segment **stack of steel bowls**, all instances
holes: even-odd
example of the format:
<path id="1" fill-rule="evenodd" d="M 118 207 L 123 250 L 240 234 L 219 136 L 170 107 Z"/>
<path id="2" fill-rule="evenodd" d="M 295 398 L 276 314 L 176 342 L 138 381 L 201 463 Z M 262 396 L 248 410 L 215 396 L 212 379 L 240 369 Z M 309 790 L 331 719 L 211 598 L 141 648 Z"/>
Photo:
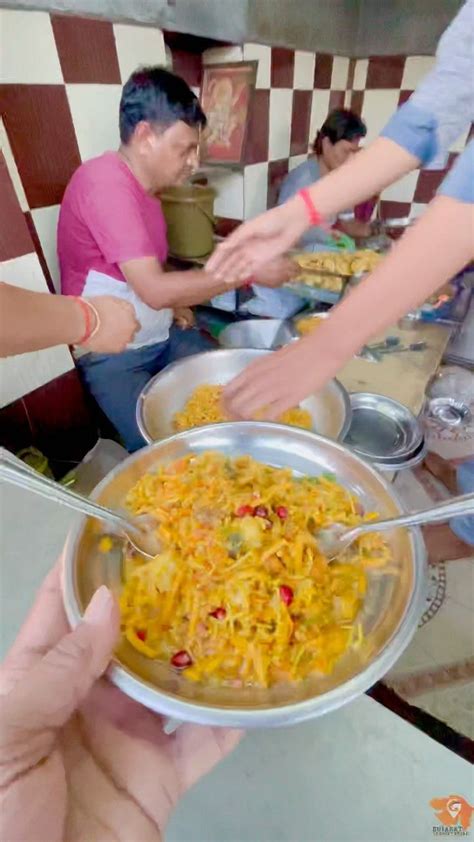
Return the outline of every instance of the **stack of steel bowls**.
<path id="1" fill-rule="evenodd" d="M 369 461 L 381 471 L 396 472 L 400 470 L 413 467 L 421 462 L 426 454 L 426 447 L 421 423 L 407 407 L 392 399 L 379 394 L 365 393 L 354 393 L 350 396 L 352 415 L 351 424 L 344 441 L 356 453 Z"/>

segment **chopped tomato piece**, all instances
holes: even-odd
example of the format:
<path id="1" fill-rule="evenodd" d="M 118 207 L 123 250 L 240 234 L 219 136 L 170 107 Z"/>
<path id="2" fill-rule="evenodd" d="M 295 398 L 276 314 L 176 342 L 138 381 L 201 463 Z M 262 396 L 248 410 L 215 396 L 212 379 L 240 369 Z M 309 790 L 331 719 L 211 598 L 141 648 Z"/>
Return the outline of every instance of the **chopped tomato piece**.
<path id="1" fill-rule="evenodd" d="M 219 607 L 213 611 L 209 612 L 209 616 L 210 616 L 218 620 L 222 620 L 225 619 L 227 613 L 225 608 L 223 607 Z"/>
<path id="2" fill-rule="evenodd" d="M 175 667 L 179 669 L 184 669 L 187 667 L 191 666 L 193 662 L 191 656 L 185 650 L 181 650 L 173 655 L 171 659 L 171 664 Z"/>
<path id="3" fill-rule="evenodd" d="M 286 585 L 281 585 L 279 588 L 280 597 L 283 603 L 288 606 L 292 603 L 294 597 L 292 588 Z"/>
<path id="4" fill-rule="evenodd" d="M 249 505 L 241 505 L 236 511 L 236 516 L 240 518 L 242 518 L 246 516 L 253 516 L 254 512 L 254 510 L 253 506 Z"/>

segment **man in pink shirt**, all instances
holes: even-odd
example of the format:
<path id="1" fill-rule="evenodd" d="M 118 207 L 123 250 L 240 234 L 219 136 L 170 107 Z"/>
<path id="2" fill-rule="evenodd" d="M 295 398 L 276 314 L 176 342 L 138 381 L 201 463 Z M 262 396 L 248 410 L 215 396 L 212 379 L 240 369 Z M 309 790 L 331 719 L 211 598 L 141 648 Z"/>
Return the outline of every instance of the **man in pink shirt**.
<path id="1" fill-rule="evenodd" d="M 74 174 L 65 192 L 58 222 L 58 250 L 62 293 L 75 296 L 113 295 L 131 302 L 141 327 L 126 351 L 116 356 L 90 353 L 78 357 L 77 363 L 85 383 L 99 405 L 117 429 L 130 452 L 144 446 L 135 418 L 136 401 L 141 390 L 174 356 L 170 335 L 173 308 L 201 303 L 241 283 L 225 284 L 206 271 L 165 272 L 164 265 L 168 252 L 166 226 L 157 193 L 164 187 L 184 182 L 196 166 L 200 130 L 206 125 L 206 118 L 196 97 L 184 80 L 159 66 L 136 70 L 124 86 L 120 104 L 120 149 L 83 163 Z M 259 283 L 274 285 L 286 279 L 286 266 L 277 263 L 259 278 Z M 194 353 L 209 345 L 196 331 L 190 332 L 184 353 Z"/>

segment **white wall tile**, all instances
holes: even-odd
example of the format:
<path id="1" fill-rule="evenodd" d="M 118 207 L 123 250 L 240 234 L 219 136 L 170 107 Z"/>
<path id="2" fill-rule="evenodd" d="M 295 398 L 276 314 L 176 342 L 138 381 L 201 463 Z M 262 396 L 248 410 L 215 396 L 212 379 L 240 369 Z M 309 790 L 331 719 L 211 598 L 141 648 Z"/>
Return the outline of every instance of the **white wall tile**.
<path id="1" fill-rule="evenodd" d="M 382 89 L 380 90 L 366 90 L 364 94 L 362 117 L 367 126 L 367 131 L 366 142 L 368 143 L 374 140 L 379 134 L 398 107 L 399 89 Z"/>
<path id="2" fill-rule="evenodd" d="M 83 161 L 95 156 L 99 155 L 108 150 L 117 148 L 119 144 L 119 105 L 121 93 L 121 85 L 89 84 L 68 84 L 66 89 L 81 157 Z"/>
<path id="3" fill-rule="evenodd" d="M 333 65 L 331 83 L 331 90 L 345 90 L 347 85 L 349 65 L 349 58 L 336 56 L 333 59 Z"/>
<path id="4" fill-rule="evenodd" d="M 293 91 L 289 89 L 283 89 L 272 88 L 270 92 L 269 133 L 269 160 L 274 160 L 289 156 L 290 146 L 291 123 Z"/>
<path id="5" fill-rule="evenodd" d="M 329 104 L 330 90 L 314 90 L 312 97 L 312 103 L 310 121 L 309 141 L 311 145 L 317 133 L 327 117 L 329 109 Z"/>
<path id="6" fill-rule="evenodd" d="M 24 354 L 0 360 L 0 408 L 7 405 L 73 368 L 73 363 L 71 355 L 66 345 L 33 353 Z M 36 253 L 32 253 L 0 263 L 0 275 L 10 283 L 36 292 L 48 292 L 46 282 Z"/>
<path id="7" fill-rule="evenodd" d="M 354 75 L 353 86 L 353 90 L 364 90 L 366 85 L 367 76 L 368 68 L 368 59 L 360 59 L 356 61 Z"/>
<path id="8" fill-rule="evenodd" d="M 127 80 L 133 71 L 141 65 L 161 65 L 166 66 L 165 46 L 162 31 L 157 28 L 118 24 L 114 24 L 114 31 L 121 77 L 123 84 Z"/>
<path id="9" fill-rule="evenodd" d="M 22 211 L 26 212 L 29 208 L 28 203 L 22 183 L 13 154 L 6 129 L 2 119 L 0 117 L 0 148 L 4 155 L 8 171 L 14 187 L 16 195 Z"/>
<path id="10" fill-rule="evenodd" d="M 0 82 L 5 83 L 14 83 L 23 84 L 32 83 L 41 84 L 62 83 L 63 78 L 49 14 L 44 12 L 9 10 L 0 10 L 0 45 L 1 49 L 0 72 Z"/>
<path id="11" fill-rule="evenodd" d="M 252 43 L 245 43 L 243 47 L 243 61 L 254 60 L 258 61 L 256 84 L 256 88 L 261 88 L 268 89 L 271 85 L 271 49 L 269 46 Z"/>
<path id="12" fill-rule="evenodd" d="M 382 200 L 387 200 L 401 202 L 412 202 L 415 192 L 419 174 L 419 170 L 415 170 L 407 174 L 383 191 L 382 196 Z"/>
<path id="13" fill-rule="evenodd" d="M 213 186 L 217 193 L 214 205 L 214 213 L 218 216 L 227 217 L 233 219 L 242 220 L 244 215 L 244 180 L 242 172 L 224 172 L 208 168 L 206 172 L 209 182 Z"/>
<path id="14" fill-rule="evenodd" d="M 166 43 L 165 45 L 165 65 L 168 70 L 172 71 L 173 69 L 173 57 L 171 49 Z"/>
<path id="15" fill-rule="evenodd" d="M 315 53 L 311 52 L 295 50 L 294 77 L 294 81 L 293 85 L 294 89 L 309 90 L 313 90 L 314 84 Z"/>
<path id="16" fill-rule="evenodd" d="M 0 263 L 2 279 L 15 286 L 35 292 L 49 292 L 48 287 L 36 253 L 37 252 L 34 252 L 6 261 Z"/>
<path id="17" fill-rule="evenodd" d="M 309 155 L 303 154 L 305 155 L 298 155 L 289 157 L 289 171 L 293 170 L 301 164 L 307 161 Z"/>
<path id="18" fill-rule="evenodd" d="M 418 85 L 426 74 L 431 70 L 435 62 L 435 56 L 408 56 L 406 59 L 402 81 L 402 89 L 410 90 L 414 90 Z"/>
<path id="19" fill-rule="evenodd" d="M 60 291 L 60 280 L 59 267 L 57 255 L 57 227 L 60 205 L 46 207 L 32 210 L 31 213 L 42 248 L 47 265 L 51 274 L 56 291 Z"/>
<path id="20" fill-rule="evenodd" d="M 257 215 L 266 211 L 267 207 L 268 181 L 268 162 L 245 166 L 244 177 L 244 218 L 249 219 Z"/>
<path id="21" fill-rule="evenodd" d="M 411 218 L 415 219 L 422 215 L 426 211 L 427 205 L 423 203 L 417 203 L 413 202 L 411 207 L 410 216 Z"/>
<path id="22" fill-rule="evenodd" d="M 235 45 L 224 47 L 212 48 L 203 52 L 203 64 L 214 64 L 243 61 L 243 46 Z"/>

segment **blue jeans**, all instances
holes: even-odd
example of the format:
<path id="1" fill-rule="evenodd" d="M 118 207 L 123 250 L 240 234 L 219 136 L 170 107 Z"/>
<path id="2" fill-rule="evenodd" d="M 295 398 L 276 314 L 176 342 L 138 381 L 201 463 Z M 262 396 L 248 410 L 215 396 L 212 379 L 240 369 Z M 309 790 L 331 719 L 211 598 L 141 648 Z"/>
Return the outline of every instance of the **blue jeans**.
<path id="1" fill-rule="evenodd" d="M 151 378 L 173 361 L 197 353 L 215 348 L 215 344 L 211 340 L 206 338 L 196 329 L 181 330 L 173 324 L 170 330 L 170 335 L 167 341 L 110 355 L 90 353 L 80 358 L 77 363 L 83 382 L 102 410 L 116 429 L 128 451 L 133 452 L 143 447 L 146 443 L 139 430 L 135 415 L 137 400 L 142 390 Z"/>

